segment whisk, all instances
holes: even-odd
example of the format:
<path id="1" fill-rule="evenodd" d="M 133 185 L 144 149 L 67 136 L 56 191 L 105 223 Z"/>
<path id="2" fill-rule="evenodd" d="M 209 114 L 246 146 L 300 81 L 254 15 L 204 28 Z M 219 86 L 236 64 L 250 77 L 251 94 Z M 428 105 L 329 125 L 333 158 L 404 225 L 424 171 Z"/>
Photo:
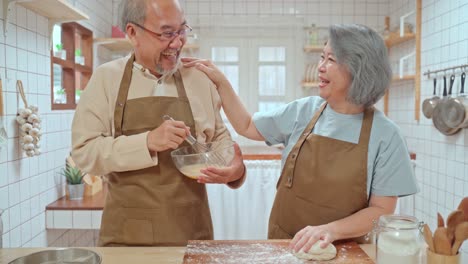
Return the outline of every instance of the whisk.
<path id="1" fill-rule="evenodd" d="M 206 144 L 203 144 L 197 141 L 195 137 L 190 134 L 184 139 L 190 144 L 190 145 L 196 153 L 200 153 L 204 156 L 206 164 L 216 166 L 220 166 L 227 165 L 225 159 L 218 153 L 209 148 Z M 173 118 L 168 115 L 164 115 L 162 119 L 167 120 L 175 121 Z"/>

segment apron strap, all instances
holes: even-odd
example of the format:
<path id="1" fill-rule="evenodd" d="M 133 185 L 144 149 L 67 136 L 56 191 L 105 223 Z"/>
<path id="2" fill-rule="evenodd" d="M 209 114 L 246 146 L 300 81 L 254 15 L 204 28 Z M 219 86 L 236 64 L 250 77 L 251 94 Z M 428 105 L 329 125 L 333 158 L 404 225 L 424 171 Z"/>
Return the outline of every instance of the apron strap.
<path id="1" fill-rule="evenodd" d="M 312 132 L 312 130 L 327 105 L 327 102 L 323 102 L 318 111 L 316 112 L 311 120 L 294 146 L 291 150 L 284 164 L 283 170 L 281 174 L 280 178 L 277 183 L 277 188 L 278 188 L 285 173 L 287 169 L 293 172 L 294 166 L 295 168 L 296 159 L 301 148 L 307 138 Z M 285 184 L 288 187 L 292 187 L 292 178 L 290 175 Z"/>
<path id="2" fill-rule="evenodd" d="M 120 85 L 115 107 L 114 116 L 115 137 L 118 137 L 122 135 L 122 131 L 123 115 L 128 95 L 132 74 L 133 64 L 135 57 L 133 53 L 126 64 Z"/>
<path id="3" fill-rule="evenodd" d="M 179 99 L 188 100 L 186 93 L 181 75 L 179 70 L 177 70 L 173 75 L 175 82 L 175 86 L 176 84 L 177 91 L 179 98 Z"/>
<path id="4" fill-rule="evenodd" d="M 368 145 L 364 146 L 363 142 L 369 142 L 371 129 L 372 127 L 373 120 L 374 114 L 374 107 L 372 106 L 373 107 L 366 108 L 364 112 L 364 115 L 362 125 L 361 132 L 359 140 L 359 144 L 363 146 L 364 147 L 368 148 Z"/>

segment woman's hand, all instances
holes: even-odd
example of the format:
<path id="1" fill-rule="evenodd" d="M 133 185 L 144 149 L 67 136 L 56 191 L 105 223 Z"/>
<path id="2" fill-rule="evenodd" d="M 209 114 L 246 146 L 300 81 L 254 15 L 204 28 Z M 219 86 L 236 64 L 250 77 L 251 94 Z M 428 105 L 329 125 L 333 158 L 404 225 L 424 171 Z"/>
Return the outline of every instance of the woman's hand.
<path id="1" fill-rule="evenodd" d="M 245 168 L 242 155 L 240 148 L 236 142 L 234 145 L 235 152 L 233 160 L 230 166 L 224 168 L 208 167 L 200 171 L 205 175 L 198 177 L 198 183 L 219 183 L 224 184 L 235 181 L 241 178 L 245 173 Z"/>
<path id="2" fill-rule="evenodd" d="M 319 240 L 324 241 L 320 243 L 320 247 L 323 249 L 325 248 L 336 239 L 334 235 L 330 229 L 327 225 L 322 225 L 320 226 L 308 226 L 297 232 L 289 246 L 290 248 L 297 252 L 302 248 L 304 252 L 308 252 L 312 246 Z"/>
<path id="3" fill-rule="evenodd" d="M 229 82 L 223 73 L 209 60 L 195 58 L 183 57 L 185 58 L 181 58 L 182 64 L 183 62 L 184 67 L 194 67 L 201 71 L 205 73 L 218 88 L 218 89 L 224 85 L 229 84 Z"/>

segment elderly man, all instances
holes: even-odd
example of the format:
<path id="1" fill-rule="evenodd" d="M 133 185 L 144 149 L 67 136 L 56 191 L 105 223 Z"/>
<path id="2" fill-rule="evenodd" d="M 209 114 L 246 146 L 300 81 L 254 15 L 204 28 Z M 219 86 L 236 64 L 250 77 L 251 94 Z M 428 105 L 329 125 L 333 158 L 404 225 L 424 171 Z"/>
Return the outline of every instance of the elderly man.
<path id="1" fill-rule="evenodd" d="M 120 5 L 121 27 L 126 33 L 135 50 L 131 56 L 106 63 L 96 69 L 86 88 L 77 107 L 72 127 L 72 156 L 80 169 L 93 174 L 107 175 L 109 187 L 102 219 L 99 246 L 132 246 L 185 245 L 189 239 L 213 239 L 211 217 L 204 183 L 226 183 L 232 188 L 240 187 L 244 179 L 245 169 L 239 147 L 235 144 L 236 154 L 231 166 L 223 169 L 211 168 L 202 171 L 211 179 L 201 177 L 196 181 L 184 176 L 177 170 L 170 157 L 170 152 L 181 144 L 190 132 L 200 141 L 217 141 L 230 138 L 230 134 L 223 123 L 219 113 L 221 102 L 215 86 L 204 74 L 194 69 L 179 68 L 179 57 L 187 35 L 191 30 L 184 17 L 183 12 L 177 0 L 123 0 Z M 163 115 L 171 115 L 176 121 L 163 119 Z"/>

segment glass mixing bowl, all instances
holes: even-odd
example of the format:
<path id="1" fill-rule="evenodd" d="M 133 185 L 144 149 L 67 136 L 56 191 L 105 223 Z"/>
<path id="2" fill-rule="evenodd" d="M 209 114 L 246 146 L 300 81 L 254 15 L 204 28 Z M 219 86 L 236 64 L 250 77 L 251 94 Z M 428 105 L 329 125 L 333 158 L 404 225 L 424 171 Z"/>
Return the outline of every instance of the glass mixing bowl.
<path id="1" fill-rule="evenodd" d="M 171 156 L 177 169 L 186 176 L 193 179 L 197 179 L 200 175 L 204 175 L 199 171 L 208 167 L 213 167 L 222 168 L 230 165 L 234 157 L 234 142 L 229 140 L 224 140 L 222 141 L 212 142 L 204 144 L 202 143 L 197 143 L 199 147 L 189 146 L 181 147 L 171 152 Z"/>

